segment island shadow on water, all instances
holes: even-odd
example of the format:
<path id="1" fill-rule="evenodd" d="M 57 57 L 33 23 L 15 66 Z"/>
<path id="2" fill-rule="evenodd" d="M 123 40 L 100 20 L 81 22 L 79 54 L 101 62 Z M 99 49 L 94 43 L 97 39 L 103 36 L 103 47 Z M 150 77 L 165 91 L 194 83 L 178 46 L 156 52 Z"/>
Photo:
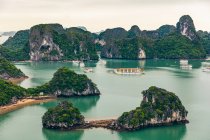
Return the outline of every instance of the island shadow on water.
<path id="1" fill-rule="evenodd" d="M 117 133 L 121 140 L 154 140 L 168 140 L 172 139 L 179 140 L 185 139 L 184 138 L 186 134 L 187 129 L 185 125 L 177 125 L 173 126 L 165 126 L 153 128 L 146 128 L 141 130 L 130 132 L 122 131 Z"/>
<path id="2" fill-rule="evenodd" d="M 42 130 L 43 136 L 44 136 L 46 140 L 71 140 L 69 139 L 74 140 L 80 140 L 82 137 L 84 133 L 84 130 L 67 131 L 65 131 L 51 130 L 43 128 Z"/>
<path id="3" fill-rule="evenodd" d="M 70 102 L 83 113 L 87 112 L 97 105 L 97 103 L 99 100 L 100 96 L 86 96 L 82 97 L 79 98 L 77 97 L 65 98 L 58 98 L 57 100 L 50 102 L 44 103 L 40 106 L 42 106 L 48 109 L 49 108 L 57 106 L 59 102 L 63 101 L 67 101 Z"/>

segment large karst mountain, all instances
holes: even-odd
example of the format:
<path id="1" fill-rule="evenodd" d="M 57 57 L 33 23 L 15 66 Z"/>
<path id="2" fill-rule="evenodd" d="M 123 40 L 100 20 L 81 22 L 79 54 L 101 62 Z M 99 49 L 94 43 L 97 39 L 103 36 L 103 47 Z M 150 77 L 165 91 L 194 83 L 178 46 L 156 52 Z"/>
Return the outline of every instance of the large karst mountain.
<path id="1" fill-rule="evenodd" d="M 42 60 L 46 61 L 50 60 L 54 61 L 61 60 L 97 60 L 98 58 L 97 51 L 101 51 L 101 58 L 124 59 L 141 59 L 152 58 L 175 59 L 180 59 L 184 58 L 189 59 L 198 59 L 206 57 L 206 53 L 210 52 L 210 35 L 208 32 L 200 31 L 196 32 L 195 26 L 193 21 L 189 14 L 181 17 L 175 26 L 171 25 L 164 25 L 156 30 L 146 31 L 148 30 L 142 30 L 136 25 L 132 26 L 130 30 L 127 31 L 120 27 L 106 30 L 98 34 L 92 33 L 77 27 L 68 28 L 64 29 L 61 24 L 42 24 L 33 26 L 30 30 L 25 30 L 19 31 L 12 37 L 7 40 L 0 49 L 0 55 L 10 60 L 28 60 L 37 61 Z"/>

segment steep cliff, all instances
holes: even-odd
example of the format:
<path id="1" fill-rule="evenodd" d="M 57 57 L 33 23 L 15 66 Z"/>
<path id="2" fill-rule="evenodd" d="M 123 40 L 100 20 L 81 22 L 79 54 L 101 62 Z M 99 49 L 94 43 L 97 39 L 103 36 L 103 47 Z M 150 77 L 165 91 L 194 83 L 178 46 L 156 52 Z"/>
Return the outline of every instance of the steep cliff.
<path id="1" fill-rule="evenodd" d="M 46 61 L 51 60 L 49 61 L 66 60 L 98 60 L 98 56 L 96 50 L 95 39 L 95 35 L 89 32 L 79 28 L 69 28 L 65 29 L 59 24 L 42 24 L 33 26 L 30 30 L 26 30 L 17 32 L 15 36 L 7 40 L 0 49 L 0 54 L 9 60 L 28 60 L 37 61 L 42 60 Z"/>
<path id="2" fill-rule="evenodd" d="M 76 127 L 84 124 L 85 123 L 84 118 L 84 116 L 82 116 L 77 108 L 73 107 L 74 106 L 70 103 L 66 101 L 64 101 L 60 103 L 56 107 L 48 109 L 48 111 L 43 115 L 42 120 L 43 127 L 53 129 L 72 129 L 76 128 Z"/>
<path id="3" fill-rule="evenodd" d="M 37 25 L 31 28 L 30 31 L 29 39 L 30 53 L 30 59 L 34 61 L 43 60 L 60 60 L 63 55 L 63 54 L 60 48 L 57 44 L 54 43 L 53 37 L 53 33 L 57 33 L 60 34 L 64 33 L 64 30 L 62 26 L 58 24 L 40 24 L 42 25 Z"/>
<path id="4" fill-rule="evenodd" d="M 193 41 L 197 41 L 199 39 L 195 29 L 194 23 L 192 19 L 189 15 L 185 15 L 183 16 L 182 16 L 177 24 L 177 31 L 182 34 L 182 35 L 187 37 L 188 38 Z"/>
<path id="5" fill-rule="evenodd" d="M 138 107 L 134 110 L 127 112 L 123 113 L 117 120 L 110 125 L 110 128 L 118 130 L 135 130 L 140 129 L 145 127 L 156 126 L 166 125 L 179 124 L 184 124 L 189 122 L 186 118 L 188 113 L 184 106 L 182 104 L 180 100 L 174 93 L 166 91 L 166 90 L 155 87 L 150 87 L 149 89 L 142 92 L 143 96 L 143 100 L 141 103 L 140 107 Z"/>

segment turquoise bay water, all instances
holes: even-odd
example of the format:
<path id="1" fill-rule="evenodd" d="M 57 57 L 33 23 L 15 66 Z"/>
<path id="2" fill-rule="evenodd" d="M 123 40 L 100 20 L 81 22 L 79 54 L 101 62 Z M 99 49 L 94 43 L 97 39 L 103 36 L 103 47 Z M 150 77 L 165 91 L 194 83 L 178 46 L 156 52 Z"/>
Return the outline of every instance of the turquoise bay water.
<path id="1" fill-rule="evenodd" d="M 202 72 L 201 60 L 193 60 L 188 63 L 193 64 L 193 70 L 181 70 L 179 67 L 179 61 L 173 60 L 157 60 L 137 61 L 115 60 L 106 60 L 106 64 L 96 63 L 93 62 L 84 64 L 93 68 L 94 73 L 88 73 L 87 76 L 92 79 L 92 81 L 96 83 L 102 94 L 100 97 L 86 97 L 78 98 L 60 99 L 56 101 L 29 106 L 23 108 L 4 115 L 0 116 L 0 140 L 81 140 L 92 140 L 96 139 L 103 140 L 184 140 L 210 140 L 210 135 L 208 134 L 210 130 L 210 112 L 209 108 L 210 104 L 210 73 Z M 71 131 L 63 131 L 65 132 L 42 129 L 41 118 L 48 108 L 56 106 L 59 101 L 64 100 L 71 101 L 75 106 L 79 108 L 82 114 L 89 119 L 102 119 L 115 117 L 119 116 L 123 112 L 131 110 L 140 105 L 142 98 L 141 91 L 146 89 L 151 86 L 157 86 L 176 93 L 182 101 L 184 105 L 189 112 L 188 117 L 190 123 L 186 125 L 164 127 L 150 128 L 133 132 L 117 132 L 104 129 L 95 129 Z M 20 85 L 27 88 L 43 84 L 51 79 L 55 71 L 62 66 L 66 66 L 78 73 L 83 73 L 83 69 L 70 63 L 64 62 L 31 62 L 33 63 L 26 62 L 24 63 L 16 63 L 16 66 L 22 70 L 30 78 L 22 82 Z M 113 74 L 112 69 L 121 67 L 133 67 L 131 68 L 142 67 L 145 69 L 145 75 L 137 76 L 122 76 Z"/>

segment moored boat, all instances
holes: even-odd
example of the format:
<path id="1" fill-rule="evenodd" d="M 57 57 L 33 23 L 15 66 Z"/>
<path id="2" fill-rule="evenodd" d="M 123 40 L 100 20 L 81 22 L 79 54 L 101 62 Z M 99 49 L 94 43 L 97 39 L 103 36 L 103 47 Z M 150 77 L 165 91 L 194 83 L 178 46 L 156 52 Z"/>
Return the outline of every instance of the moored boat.
<path id="1" fill-rule="evenodd" d="M 116 74 L 123 75 L 136 75 L 143 74 L 143 69 L 139 68 L 117 68 L 119 69 L 114 69 L 114 73 Z"/>
<path id="2" fill-rule="evenodd" d="M 180 60 L 180 67 L 181 69 L 185 69 L 189 70 L 192 69 L 192 65 L 188 64 L 188 60 Z"/>

